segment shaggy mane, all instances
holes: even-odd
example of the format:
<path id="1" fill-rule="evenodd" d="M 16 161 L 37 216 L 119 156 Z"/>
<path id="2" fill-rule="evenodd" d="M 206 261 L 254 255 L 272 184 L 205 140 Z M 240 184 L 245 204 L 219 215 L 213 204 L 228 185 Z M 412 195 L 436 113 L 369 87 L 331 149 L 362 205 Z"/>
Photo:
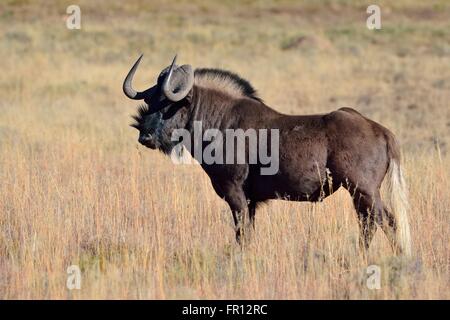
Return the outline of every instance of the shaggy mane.
<path id="1" fill-rule="evenodd" d="M 247 97 L 262 102 L 262 99 L 258 96 L 256 91 L 249 82 L 238 75 L 229 71 L 218 69 L 201 68 L 195 70 L 194 77 L 194 84 L 200 87 L 212 89 L 225 92 L 234 97 Z M 143 104 L 138 107 L 137 114 L 131 117 L 136 121 L 129 125 L 139 130 L 141 125 L 141 124 L 149 112 L 149 107 L 147 104 Z"/>
<path id="2" fill-rule="evenodd" d="M 140 130 L 141 122 L 142 124 L 143 120 L 148 113 L 149 111 L 149 107 L 147 104 L 143 104 L 138 106 L 137 114 L 132 116 L 132 118 L 136 121 L 132 123 L 131 122 L 130 126 L 139 130 Z"/>
<path id="3" fill-rule="evenodd" d="M 229 71 L 218 69 L 200 68 L 202 69 L 196 69 L 194 75 L 194 82 L 196 86 L 213 89 L 220 91 L 224 91 L 233 96 L 238 97 L 247 97 L 259 101 L 263 101 L 258 96 L 256 91 L 248 81 L 242 78 L 238 75 Z"/>

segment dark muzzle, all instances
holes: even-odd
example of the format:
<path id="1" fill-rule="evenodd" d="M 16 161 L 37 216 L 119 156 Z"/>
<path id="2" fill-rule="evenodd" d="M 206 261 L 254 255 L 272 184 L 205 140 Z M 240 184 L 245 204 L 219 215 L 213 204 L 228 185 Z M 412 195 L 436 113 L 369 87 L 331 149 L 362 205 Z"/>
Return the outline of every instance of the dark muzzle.
<path id="1" fill-rule="evenodd" d="M 138 142 L 147 147 L 152 149 L 156 149 L 157 147 L 155 141 L 151 135 L 152 134 L 140 134 L 138 141 Z"/>

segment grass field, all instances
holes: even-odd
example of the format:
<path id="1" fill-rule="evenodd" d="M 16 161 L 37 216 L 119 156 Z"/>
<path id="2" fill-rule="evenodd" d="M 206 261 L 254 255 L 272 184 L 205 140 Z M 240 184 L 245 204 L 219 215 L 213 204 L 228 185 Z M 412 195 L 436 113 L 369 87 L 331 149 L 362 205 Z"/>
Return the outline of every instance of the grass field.
<path id="1" fill-rule="evenodd" d="M 378 1 L 382 15 L 382 30 L 366 29 L 366 1 L 184 1 L 176 2 L 156 1 L 49 1 L 5 0 L 0 5 L 0 299 L 99 299 L 103 298 L 174 299 L 182 298 L 227 299 L 450 299 L 450 10 L 449 1 Z M 140 53 L 145 55 L 134 84 L 136 88 L 148 87 L 177 51 L 180 62 L 199 67 L 217 67 L 232 70 L 251 81 L 267 104 L 290 115 L 328 112 L 348 105 L 391 129 L 402 143 L 403 164 L 410 192 L 410 219 L 414 254 L 410 260 L 393 256 L 385 237 L 379 229 L 366 260 L 357 252 L 358 226 L 350 196 L 342 190 L 319 204 L 273 201 L 259 209 L 256 219 L 257 231 L 253 243 L 242 251 L 235 242 L 231 215 L 225 203 L 216 196 L 200 166 L 174 165 L 169 159 L 138 145 L 136 130 L 128 126 L 138 105 L 124 96 L 121 87 L 126 72 Z M 66 6 L 78 3 L 82 12 L 81 30 L 68 30 L 65 25 Z M 366 285 L 366 269 L 370 264 L 381 267 L 381 289 L 371 291 Z M 81 290 L 67 290 L 67 268 L 71 265 L 78 265 L 82 271 Z"/>

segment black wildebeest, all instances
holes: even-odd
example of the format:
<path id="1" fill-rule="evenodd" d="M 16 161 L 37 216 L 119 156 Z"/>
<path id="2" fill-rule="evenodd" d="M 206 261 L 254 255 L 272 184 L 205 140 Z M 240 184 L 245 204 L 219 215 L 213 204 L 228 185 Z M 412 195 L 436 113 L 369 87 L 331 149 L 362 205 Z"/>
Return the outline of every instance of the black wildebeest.
<path id="1" fill-rule="evenodd" d="M 342 186 L 352 195 L 360 226 L 360 242 L 363 252 L 367 250 L 378 225 L 385 233 L 395 252 L 409 255 L 411 251 L 405 184 L 401 173 L 399 147 L 393 134 L 387 129 L 350 108 L 342 108 L 327 114 L 300 116 L 284 115 L 270 108 L 259 98 L 250 83 L 231 72 L 215 69 L 194 69 L 189 65 L 177 66 L 175 57 L 171 65 L 161 72 L 155 85 L 144 91 L 138 92 L 133 89 L 132 80 L 142 56 L 132 66 L 124 81 L 123 90 L 127 97 L 145 102 L 135 117 L 136 122 L 132 126 L 140 131 L 139 142 L 152 149 L 158 149 L 169 155 L 175 144 L 170 138 L 176 128 L 192 131 L 194 121 L 201 121 L 203 128 L 215 128 L 221 131 L 228 129 L 277 129 L 279 133 L 279 169 L 275 175 L 261 175 L 260 170 L 261 164 L 243 163 L 239 164 L 201 163 L 202 167 L 209 177 L 217 194 L 227 202 L 232 212 L 236 228 L 236 240 L 241 243 L 244 235 L 253 229 L 257 204 L 272 199 L 283 199 L 295 201 L 320 201 Z M 390 207 L 385 206 L 380 195 L 380 187 L 386 175 L 388 180 Z"/>

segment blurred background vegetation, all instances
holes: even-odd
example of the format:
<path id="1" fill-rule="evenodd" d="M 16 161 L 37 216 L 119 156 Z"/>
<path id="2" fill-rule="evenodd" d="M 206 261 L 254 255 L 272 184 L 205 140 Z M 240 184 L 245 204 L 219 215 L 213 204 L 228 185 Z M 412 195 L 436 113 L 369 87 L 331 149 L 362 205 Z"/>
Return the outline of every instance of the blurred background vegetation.
<path id="1" fill-rule="evenodd" d="M 367 8 L 373 1 L 340 0 L 230 1 L 182 0 L 178 1 L 4 0 L 0 2 L 0 228 L 0 298 L 285 298 L 368 299 L 449 298 L 450 176 L 450 1 L 377 0 L 381 10 L 382 30 L 367 30 Z M 121 86 L 124 76 L 140 53 L 145 55 L 134 81 L 136 89 L 151 86 L 176 52 L 180 63 L 233 70 L 251 82 L 268 105 L 289 115 L 327 112 L 349 105 L 392 130 L 401 142 L 411 201 L 411 220 L 415 259 L 407 263 L 392 257 L 383 235 L 378 232 L 368 260 L 363 261 L 357 251 L 357 224 L 350 197 L 339 192 L 319 205 L 277 202 L 263 207 L 257 215 L 258 231 L 254 246 L 242 253 L 234 244 L 231 216 L 222 201 L 215 195 L 205 174 L 196 166 L 174 166 L 169 160 L 138 145 L 136 131 L 128 126 L 137 103 L 124 97 Z M 365 268 L 369 263 L 383 266 L 382 290 L 369 291 L 364 285 Z M 67 266 L 77 264 L 83 271 L 82 290 L 70 292 L 65 288 Z M 73 3 L 81 7 L 81 30 L 66 29 L 66 8 Z"/>

